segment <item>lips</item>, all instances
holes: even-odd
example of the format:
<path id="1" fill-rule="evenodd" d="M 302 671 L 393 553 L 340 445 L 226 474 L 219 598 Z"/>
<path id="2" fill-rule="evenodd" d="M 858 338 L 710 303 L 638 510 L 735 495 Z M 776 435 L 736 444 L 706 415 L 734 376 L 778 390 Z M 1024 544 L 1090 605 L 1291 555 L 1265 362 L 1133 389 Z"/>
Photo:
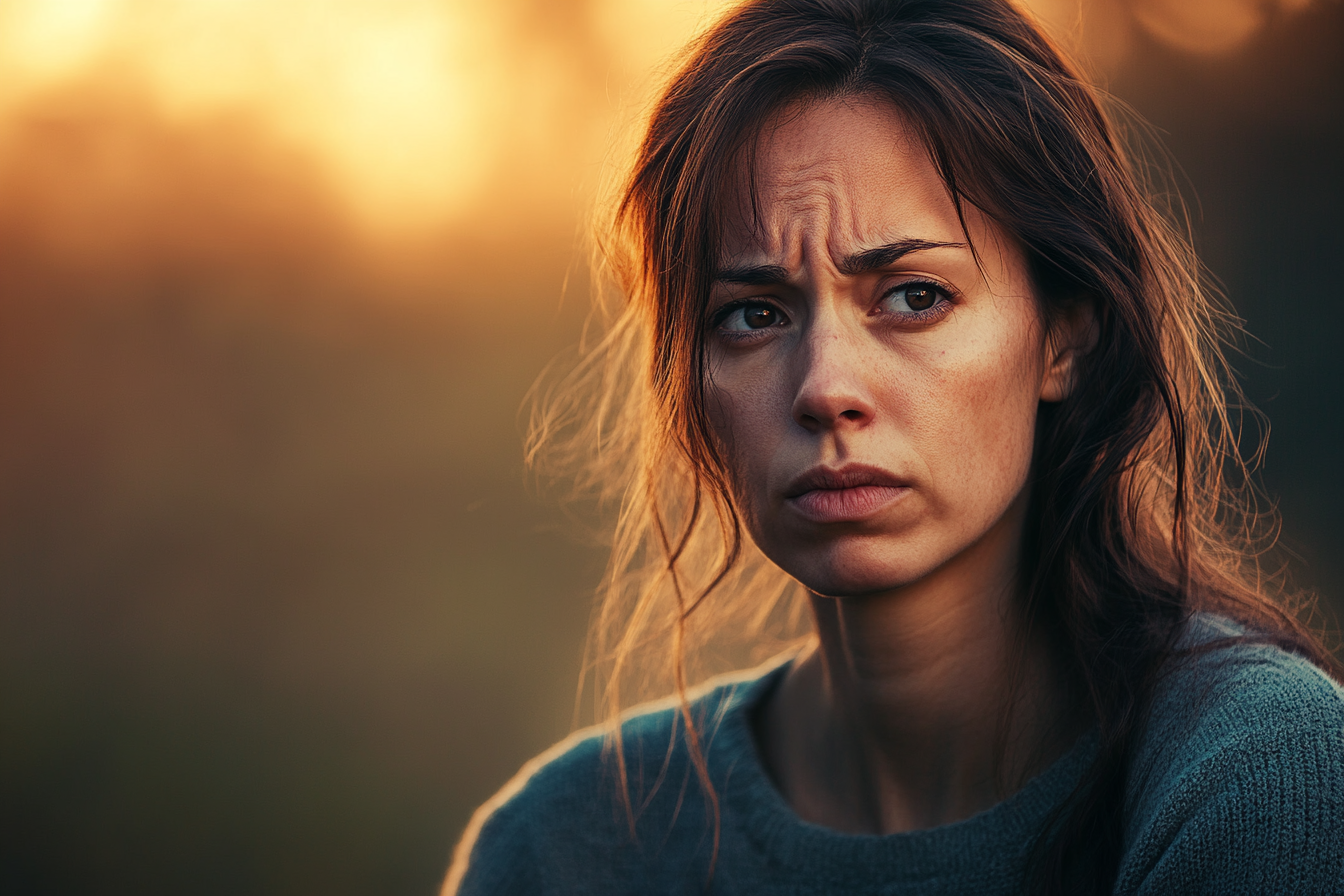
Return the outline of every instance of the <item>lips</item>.
<path id="1" fill-rule="evenodd" d="M 815 467 L 791 482 L 784 492 L 785 501 L 805 518 L 817 523 L 859 521 L 873 516 L 910 492 L 910 487 L 896 476 L 879 468 L 862 465 L 849 465 L 838 468 Z"/>

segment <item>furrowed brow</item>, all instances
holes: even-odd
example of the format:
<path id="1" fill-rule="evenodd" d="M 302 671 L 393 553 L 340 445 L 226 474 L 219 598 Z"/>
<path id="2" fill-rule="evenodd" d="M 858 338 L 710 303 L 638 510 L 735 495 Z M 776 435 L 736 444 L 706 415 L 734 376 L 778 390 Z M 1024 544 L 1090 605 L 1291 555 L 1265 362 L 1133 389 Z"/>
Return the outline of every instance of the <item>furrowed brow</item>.
<path id="1" fill-rule="evenodd" d="M 918 239 L 906 239 L 865 250 L 848 256 L 840 262 L 838 269 L 842 274 L 853 276 L 878 270 L 913 252 L 937 248 L 966 248 L 966 243 L 955 243 L 931 241 Z"/>
<path id="2" fill-rule="evenodd" d="M 714 281 L 720 283 L 750 285 L 771 285 L 787 283 L 789 277 L 788 272 L 784 267 L 776 265 L 756 265 L 722 269 L 716 272 Z"/>
<path id="3" fill-rule="evenodd" d="M 841 261 L 838 270 L 849 277 L 878 270 L 913 252 L 939 248 L 966 248 L 966 243 L 933 241 L 918 239 L 907 239 L 879 246 L 849 255 Z M 725 268 L 715 272 L 714 283 L 754 285 L 768 285 L 783 284 L 789 282 L 789 274 L 786 268 L 778 265 L 752 265 Z"/>

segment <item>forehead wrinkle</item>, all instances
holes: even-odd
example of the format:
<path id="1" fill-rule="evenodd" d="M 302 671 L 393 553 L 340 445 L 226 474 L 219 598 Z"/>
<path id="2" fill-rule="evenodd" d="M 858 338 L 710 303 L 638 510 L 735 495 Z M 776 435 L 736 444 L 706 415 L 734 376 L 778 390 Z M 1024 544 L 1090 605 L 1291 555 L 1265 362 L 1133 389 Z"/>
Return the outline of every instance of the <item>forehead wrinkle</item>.
<path id="1" fill-rule="evenodd" d="M 902 158 L 920 150 L 922 143 L 906 128 L 879 136 L 892 143 L 887 165 L 864 168 L 865 148 L 828 142 L 817 143 L 812 133 L 792 129 L 811 105 L 801 104 L 767 124 L 738 169 L 735 223 L 724 236 L 722 266 L 781 265 L 794 272 L 819 265 L 838 275 L 846 257 L 869 248 L 915 238 L 949 242 L 950 235 L 912 232 L 900 211 L 912 199 L 919 208 L 919 198 L 910 194 L 909 173 L 901 169 Z M 896 202 L 873 202 L 873 191 L 893 198 Z M 851 101 L 840 104 L 850 109 L 871 104 Z M 856 171 L 865 175 L 855 182 Z"/>
<path id="2" fill-rule="evenodd" d="M 791 271 L 812 266 L 812 258 L 824 259 L 828 267 L 835 268 L 833 246 L 837 223 L 846 218 L 854 222 L 855 216 L 845 178 L 832 159 L 822 158 L 800 164 L 790 160 L 785 171 L 775 170 L 769 183 L 756 182 L 759 190 L 771 193 L 767 201 L 756 200 L 758 213 L 751 229 L 754 245 L 749 251 L 752 258 L 780 264 Z M 819 235 L 826 245 L 815 245 Z"/>

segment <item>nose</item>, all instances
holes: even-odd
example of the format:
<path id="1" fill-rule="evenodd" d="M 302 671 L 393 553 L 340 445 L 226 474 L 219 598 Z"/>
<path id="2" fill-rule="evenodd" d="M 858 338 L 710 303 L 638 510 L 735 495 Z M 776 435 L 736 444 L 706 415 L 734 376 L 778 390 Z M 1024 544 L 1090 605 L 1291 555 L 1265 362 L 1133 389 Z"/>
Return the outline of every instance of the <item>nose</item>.
<path id="1" fill-rule="evenodd" d="M 799 383 L 792 408 L 793 419 L 808 432 L 815 433 L 848 428 L 862 428 L 874 419 L 875 404 L 869 385 L 871 359 L 866 360 L 861 345 L 861 336 L 849 333 L 836 321 L 815 324 L 804 341 L 799 357 L 801 367 Z"/>

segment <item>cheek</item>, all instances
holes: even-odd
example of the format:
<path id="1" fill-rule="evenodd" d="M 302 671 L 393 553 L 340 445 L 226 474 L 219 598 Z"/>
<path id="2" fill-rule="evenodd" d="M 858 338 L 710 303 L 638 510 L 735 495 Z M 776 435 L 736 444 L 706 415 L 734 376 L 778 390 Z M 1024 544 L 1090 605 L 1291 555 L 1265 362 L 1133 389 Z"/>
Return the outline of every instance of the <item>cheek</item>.
<path id="1" fill-rule="evenodd" d="M 756 505 L 765 499 L 770 473 L 769 460 L 777 455 L 790 423 L 789 408 L 778 387 L 780 378 L 740 369 L 719 375 L 706 389 L 706 414 L 721 454 L 729 468 L 730 483 L 736 504 L 749 528 L 760 513 Z"/>
<path id="2" fill-rule="evenodd" d="M 748 478 L 753 468 L 748 459 L 755 453 L 760 442 L 761 420 L 751 413 L 754 405 L 741 394 L 740 383 L 711 383 L 706 390 L 706 413 L 721 456 L 728 465 L 731 487 L 740 510 L 746 510 L 746 499 L 750 493 Z"/>
<path id="3" fill-rule="evenodd" d="M 913 406 L 910 431 L 924 434 L 918 449 L 938 494 L 944 496 L 944 513 L 964 519 L 969 525 L 1001 512 L 1027 482 L 1033 452 L 1041 375 L 1041 353 L 1035 350 L 1034 327 L 1003 327 L 998 332 L 1016 335 L 1013 339 L 982 340 L 965 347 L 972 350 L 948 353 L 925 366 L 929 378 L 926 399 Z"/>

